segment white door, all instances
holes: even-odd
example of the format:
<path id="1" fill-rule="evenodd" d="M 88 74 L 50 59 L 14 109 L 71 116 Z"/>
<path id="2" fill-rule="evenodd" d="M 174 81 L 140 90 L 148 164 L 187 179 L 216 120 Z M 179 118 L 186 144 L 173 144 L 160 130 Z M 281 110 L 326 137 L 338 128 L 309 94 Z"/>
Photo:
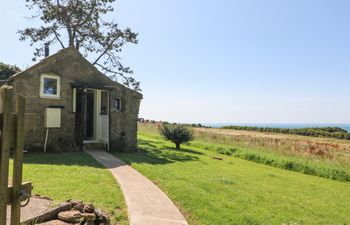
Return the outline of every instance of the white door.
<path id="1" fill-rule="evenodd" d="M 109 95 L 108 91 L 101 90 L 97 90 L 97 104 L 98 110 L 97 121 L 96 126 L 97 124 L 97 140 L 98 140 L 106 144 L 107 144 L 107 148 L 109 151 Z"/>

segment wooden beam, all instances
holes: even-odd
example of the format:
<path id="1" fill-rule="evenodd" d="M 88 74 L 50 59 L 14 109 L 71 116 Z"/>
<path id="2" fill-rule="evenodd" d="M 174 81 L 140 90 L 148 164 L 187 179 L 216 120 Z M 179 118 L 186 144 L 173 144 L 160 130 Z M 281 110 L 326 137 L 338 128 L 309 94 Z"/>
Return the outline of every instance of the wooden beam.
<path id="1" fill-rule="evenodd" d="M 14 151 L 13 161 L 13 165 L 12 192 L 11 216 L 11 225 L 20 225 L 20 200 L 19 191 L 23 191 L 22 186 L 22 181 L 23 161 L 24 139 L 24 135 L 25 113 L 25 98 L 18 95 L 16 99 L 16 112 L 14 125 L 15 125 Z"/>
<path id="2" fill-rule="evenodd" d="M 12 119 L 12 95 L 9 90 L 5 89 L 2 93 L 3 108 L 3 121 L 1 129 L 1 148 L 0 171 L 0 225 L 6 225 L 6 214 L 7 204 L 6 200 L 8 192 L 7 189 L 8 185 L 9 163 L 9 152 L 11 143 L 12 125 L 11 123 Z"/>
<path id="3" fill-rule="evenodd" d="M 21 190 L 28 194 L 30 197 L 32 194 L 32 183 L 30 182 L 25 182 L 21 185 L 20 190 Z M 6 204 L 10 204 L 13 200 L 13 193 L 12 195 L 14 188 L 13 190 L 13 186 L 9 186 L 7 189 Z"/>
<path id="4" fill-rule="evenodd" d="M 8 188 L 9 164 L 9 154 L 12 140 L 13 128 L 13 124 L 11 123 L 12 119 L 12 100 L 13 92 L 5 88 L 2 93 L 3 109 L 3 120 L 1 130 L 1 148 L 0 171 L 0 225 L 6 225 L 7 204 Z"/>

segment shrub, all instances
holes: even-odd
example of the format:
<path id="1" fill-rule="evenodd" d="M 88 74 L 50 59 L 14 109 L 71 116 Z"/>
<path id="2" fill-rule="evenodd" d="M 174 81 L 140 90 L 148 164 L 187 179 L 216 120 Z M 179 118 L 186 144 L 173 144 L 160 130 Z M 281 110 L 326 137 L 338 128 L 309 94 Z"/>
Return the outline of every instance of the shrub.
<path id="1" fill-rule="evenodd" d="M 236 149 L 234 148 L 229 148 L 229 149 L 221 147 L 219 147 L 215 150 L 219 153 L 225 155 L 231 155 L 236 152 Z"/>
<path id="2" fill-rule="evenodd" d="M 344 139 L 349 140 L 350 140 L 350 133 L 349 133 L 345 135 Z"/>
<path id="3" fill-rule="evenodd" d="M 5 80 L 7 79 L 12 75 L 21 71 L 16 65 L 11 65 L 5 64 L 0 62 L 0 79 Z"/>
<path id="4" fill-rule="evenodd" d="M 347 132 L 347 130 L 337 127 L 324 127 L 302 128 L 278 128 L 264 127 L 242 126 L 224 126 L 220 128 L 227 129 L 241 130 L 252 131 L 267 132 L 276 133 L 289 134 L 306 136 L 321 137 L 332 138 L 341 139 L 345 139 L 349 140 L 350 138 L 350 133 Z"/>
<path id="5" fill-rule="evenodd" d="M 193 140 L 193 134 L 192 130 L 187 127 L 187 126 L 175 124 L 163 124 L 163 125 L 160 129 L 160 134 L 168 140 L 174 143 L 176 147 L 176 149 L 180 149 L 180 145 L 191 140 Z"/>

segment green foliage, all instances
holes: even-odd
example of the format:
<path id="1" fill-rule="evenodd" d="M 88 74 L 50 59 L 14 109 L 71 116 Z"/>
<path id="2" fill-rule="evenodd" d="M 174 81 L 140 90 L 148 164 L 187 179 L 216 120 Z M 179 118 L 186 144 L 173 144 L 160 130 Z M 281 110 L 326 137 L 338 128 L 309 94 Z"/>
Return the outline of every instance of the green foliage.
<path id="1" fill-rule="evenodd" d="M 279 157 L 280 158 L 267 157 L 261 154 L 257 153 L 249 153 L 243 152 L 234 155 L 235 157 L 271 166 L 288 170 L 299 172 L 310 175 L 322 177 L 335 180 L 341 181 L 345 181 L 350 182 L 350 173 L 344 170 L 336 168 L 332 168 L 331 166 L 314 165 L 304 161 L 300 161 L 296 159 Z"/>
<path id="2" fill-rule="evenodd" d="M 306 136 L 319 137 L 333 138 L 340 139 L 345 139 L 350 140 L 350 133 L 347 132 L 347 130 L 337 127 L 326 127 L 304 128 L 272 128 L 264 127 L 244 126 L 224 126 L 223 129 L 232 129 L 237 130 L 256 131 L 263 132 L 276 133 L 289 134 Z"/>
<path id="3" fill-rule="evenodd" d="M 193 133 L 191 129 L 184 125 L 174 124 L 163 124 L 161 128 L 160 127 L 160 132 L 162 136 L 171 141 L 175 144 L 177 149 L 180 149 L 180 145 L 193 139 Z"/>
<path id="4" fill-rule="evenodd" d="M 225 155 L 231 155 L 236 152 L 237 149 L 233 148 L 229 148 L 217 147 L 216 150 L 218 153 Z"/>
<path id="5" fill-rule="evenodd" d="M 10 65 L 3 63 L 0 62 L 0 80 L 5 80 L 9 78 L 11 76 L 21 71 L 20 68 L 15 65 Z"/>

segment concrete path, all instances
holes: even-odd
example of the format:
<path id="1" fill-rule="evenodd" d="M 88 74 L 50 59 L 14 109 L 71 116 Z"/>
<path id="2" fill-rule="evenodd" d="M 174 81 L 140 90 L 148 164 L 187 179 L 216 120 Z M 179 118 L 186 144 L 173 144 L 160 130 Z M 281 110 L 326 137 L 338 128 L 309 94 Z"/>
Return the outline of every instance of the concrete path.
<path id="1" fill-rule="evenodd" d="M 127 165 L 122 161 L 106 152 L 100 151 L 86 151 L 86 152 L 111 171 L 113 175 L 119 184 L 124 195 L 127 207 L 130 225 L 188 225 L 185 219 L 170 199 L 153 183 L 131 167 Z"/>

